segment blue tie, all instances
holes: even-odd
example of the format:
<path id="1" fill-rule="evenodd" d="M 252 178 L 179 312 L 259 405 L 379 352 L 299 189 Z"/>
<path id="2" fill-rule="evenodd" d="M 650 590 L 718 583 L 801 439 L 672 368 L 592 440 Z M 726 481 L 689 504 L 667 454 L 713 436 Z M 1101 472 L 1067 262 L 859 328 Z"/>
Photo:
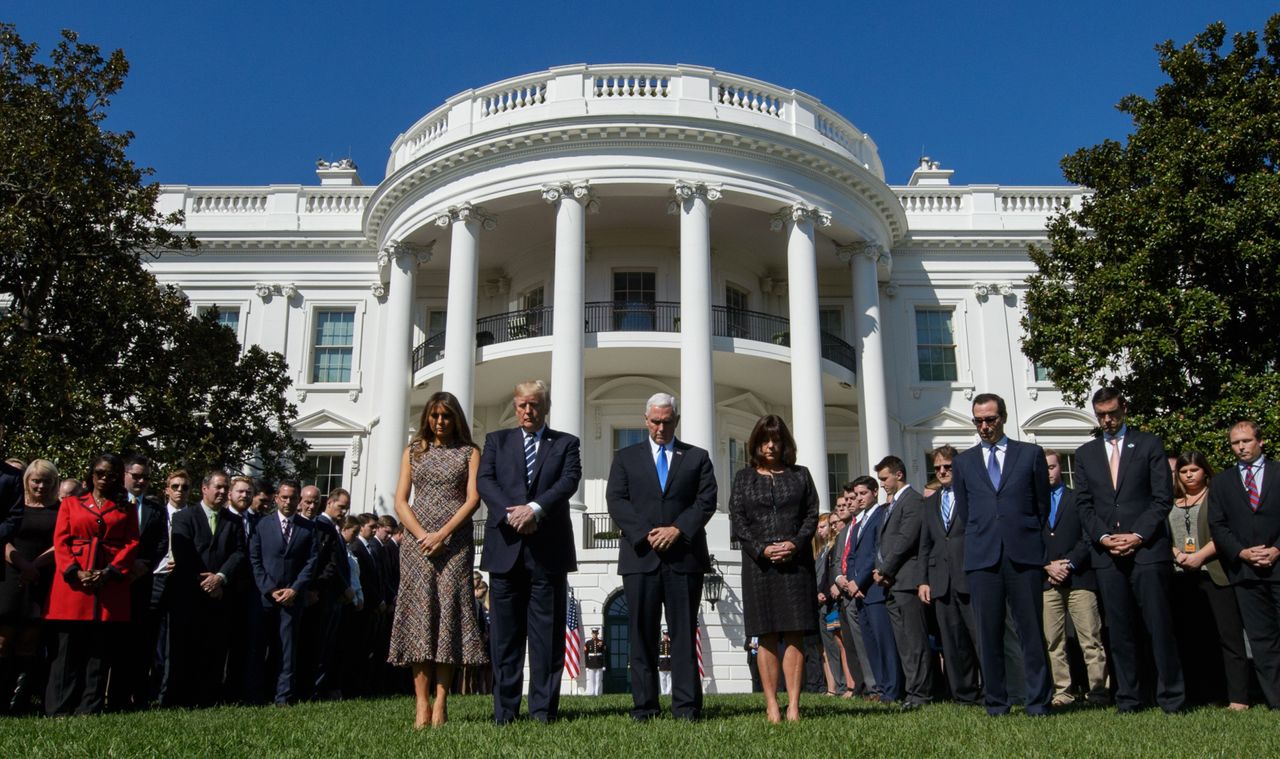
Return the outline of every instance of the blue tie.
<path id="1" fill-rule="evenodd" d="M 1049 517 L 1049 527 L 1052 529 L 1056 528 L 1058 510 L 1061 496 L 1061 491 L 1055 489 L 1051 494 L 1051 511 Z"/>
<path id="2" fill-rule="evenodd" d="M 534 434 L 525 434 L 524 452 L 526 468 L 526 478 L 528 484 L 532 484 L 536 456 L 537 436 Z"/>
<path id="3" fill-rule="evenodd" d="M 1001 478 L 1001 470 L 997 455 L 998 448 L 993 445 L 989 447 L 990 454 L 987 469 L 993 488 L 999 489 Z"/>
<path id="4" fill-rule="evenodd" d="M 941 514 L 944 525 L 944 530 L 949 531 L 953 514 L 952 494 L 949 488 L 943 489 L 941 494 L 942 508 Z"/>
<path id="5" fill-rule="evenodd" d="M 665 492 L 668 472 L 668 464 L 664 445 L 660 445 L 658 451 L 656 465 L 660 488 Z"/>

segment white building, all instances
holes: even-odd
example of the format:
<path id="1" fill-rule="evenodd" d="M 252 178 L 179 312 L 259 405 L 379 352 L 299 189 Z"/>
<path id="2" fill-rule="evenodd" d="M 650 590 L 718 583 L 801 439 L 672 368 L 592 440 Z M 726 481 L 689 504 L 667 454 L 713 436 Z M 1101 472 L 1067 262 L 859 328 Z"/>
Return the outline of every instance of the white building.
<path id="1" fill-rule="evenodd" d="M 580 569 L 571 579 L 588 627 L 603 626 L 616 662 L 625 662 L 625 612 L 603 492 L 612 452 L 643 437 L 643 400 L 660 389 L 682 400 L 681 439 L 711 450 L 725 506 L 731 474 L 745 462 L 744 442 L 757 417 L 773 411 L 787 418 L 823 496 L 889 453 L 901 455 L 917 488 L 928 480 L 926 452 L 945 442 L 964 448 L 975 442 L 969 401 L 976 392 L 997 392 L 1009 402 L 1009 434 L 1070 452 L 1087 439 L 1093 418 L 1068 406 L 1020 350 L 1023 280 L 1033 270 L 1025 248 L 1045 239 L 1045 222 L 1058 207 L 1080 203 L 1080 187 L 951 186 L 951 173 L 924 159 L 905 185 L 888 185 L 873 140 L 811 95 L 694 65 L 575 65 L 538 72 L 458 94 L 408 128 L 391 146 L 384 181 L 365 187 L 351 163 L 319 164 L 319 186 L 164 187 L 161 211 L 184 210 L 187 229 L 203 242 L 200 255 L 166 255 L 151 265 L 159 280 L 180 286 L 197 309 L 216 305 L 242 341 L 282 352 L 291 368 L 300 415 L 295 429 L 315 453 L 323 491 L 342 484 L 354 493 L 355 510 L 389 512 L 402 449 L 430 393 L 448 389 L 461 399 L 477 435 L 512 425 L 511 388 L 520 378 L 547 378 L 553 390 L 551 425 L 581 437 L 585 480 L 574 504 Z M 737 584 L 739 553 L 731 548 L 727 515 L 718 514 L 708 527 L 711 548 L 728 580 L 724 601 L 703 611 L 709 691 L 748 690 Z"/>

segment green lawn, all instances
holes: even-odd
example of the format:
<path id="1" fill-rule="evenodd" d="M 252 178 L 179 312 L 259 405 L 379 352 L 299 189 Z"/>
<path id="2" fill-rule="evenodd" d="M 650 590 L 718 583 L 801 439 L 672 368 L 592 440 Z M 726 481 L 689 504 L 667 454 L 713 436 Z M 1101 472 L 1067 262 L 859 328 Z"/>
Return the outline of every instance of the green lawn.
<path id="1" fill-rule="evenodd" d="M 1210 708 L 1170 717 L 1157 710 L 1122 716 L 1110 711 L 1085 709 L 1039 719 L 1016 715 L 992 719 L 980 710 L 943 704 L 908 713 L 877 705 L 806 695 L 800 725 L 767 725 L 761 695 L 708 696 L 705 721 L 693 725 L 666 719 L 636 725 L 625 714 L 630 697 L 613 695 L 599 698 L 564 697 L 561 722 L 548 726 L 524 721 L 500 729 L 489 722 L 491 703 L 487 697 L 457 697 L 451 701 L 451 722 L 444 729 L 412 731 L 412 700 L 404 698 L 302 705 L 288 709 L 232 707 L 199 711 L 154 711 L 140 714 L 58 719 L 0 719 L 0 758 L 80 756 L 92 757 L 224 757 L 336 759 L 348 757 L 566 756 L 608 759 L 619 756 L 701 757 L 838 757 L 948 756 L 969 759 L 1011 756 L 1089 757 L 1134 756 L 1187 757 L 1280 757 L 1280 716 L 1260 707 L 1241 714 Z"/>

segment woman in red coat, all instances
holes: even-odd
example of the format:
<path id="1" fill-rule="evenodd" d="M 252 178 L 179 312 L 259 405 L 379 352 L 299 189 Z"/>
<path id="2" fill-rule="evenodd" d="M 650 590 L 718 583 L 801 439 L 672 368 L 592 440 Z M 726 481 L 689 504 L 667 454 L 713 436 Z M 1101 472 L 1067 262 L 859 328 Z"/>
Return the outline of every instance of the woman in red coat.
<path id="1" fill-rule="evenodd" d="M 55 571 L 46 619 L 53 622 L 58 633 L 57 654 L 51 666 L 45 705 L 47 714 L 85 714 L 101 711 L 111 656 L 117 646 L 116 638 L 130 616 L 131 598 L 128 577 L 139 542 L 138 514 L 123 490 L 123 462 L 118 456 L 103 453 L 92 462 L 88 479 L 93 483 L 89 493 L 64 499 L 60 506 L 54 534 Z"/>

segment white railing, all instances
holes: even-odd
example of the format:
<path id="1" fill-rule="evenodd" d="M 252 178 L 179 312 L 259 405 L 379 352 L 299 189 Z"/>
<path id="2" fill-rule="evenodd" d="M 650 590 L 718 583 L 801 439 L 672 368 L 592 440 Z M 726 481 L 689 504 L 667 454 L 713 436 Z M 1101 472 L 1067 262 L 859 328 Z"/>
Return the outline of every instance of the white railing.
<path id="1" fill-rule="evenodd" d="M 930 192 L 905 194 L 899 196 L 904 210 L 908 213 L 960 213 L 966 210 L 964 206 L 965 195 L 960 192 Z"/>
<path id="2" fill-rule="evenodd" d="M 1033 192 L 1001 191 L 999 195 L 1000 205 L 1000 211 L 1004 213 L 1018 213 L 1055 214 L 1071 206 L 1072 195 L 1056 192 Z"/>
<path id="3" fill-rule="evenodd" d="M 505 131 L 525 125 L 535 130 L 539 122 L 564 120 L 588 115 L 624 117 L 633 122 L 649 113 L 667 119 L 679 115 L 693 122 L 720 122 L 773 131 L 815 144 L 846 157 L 883 179 L 884 172 L 874 144 L 861 130 L 811 96 L 760 81 L 696 66 L 610 64 L 566 66 L 533 73 L 457 94 L 418 121 L 392 144 L 386 175 L 390 176 L 422 156 L 447 150 L 452 143 L 470 142 L 490 131 Z"/>
<path id="4" fill-rule="evenodd" d="M 595 77 L 593 92 L 595 98 L 648 97 L 667 97 L 670 93 L 670 77 L 664 74 L 639 73 L 606 73 Z"/>
<path id="5" fill-rule="evenodd" d="M 314 214 L 343 214 L 362 213 L 368 201 L 369 193 L 365 192 L 310 190 L 305 190 L 302 196 L 303 213 Z"/>
<path id="6" fill-rule="evenodd" d="M 266 213 L 268 196 L 265 192 L 224 192 L 220 191 L 206 192 L 193 193 L 190 199 L 190 204 L 187 208 L 187 213 L 194 215 L 206 214 L 210 215 L 253 214 Z"/>

